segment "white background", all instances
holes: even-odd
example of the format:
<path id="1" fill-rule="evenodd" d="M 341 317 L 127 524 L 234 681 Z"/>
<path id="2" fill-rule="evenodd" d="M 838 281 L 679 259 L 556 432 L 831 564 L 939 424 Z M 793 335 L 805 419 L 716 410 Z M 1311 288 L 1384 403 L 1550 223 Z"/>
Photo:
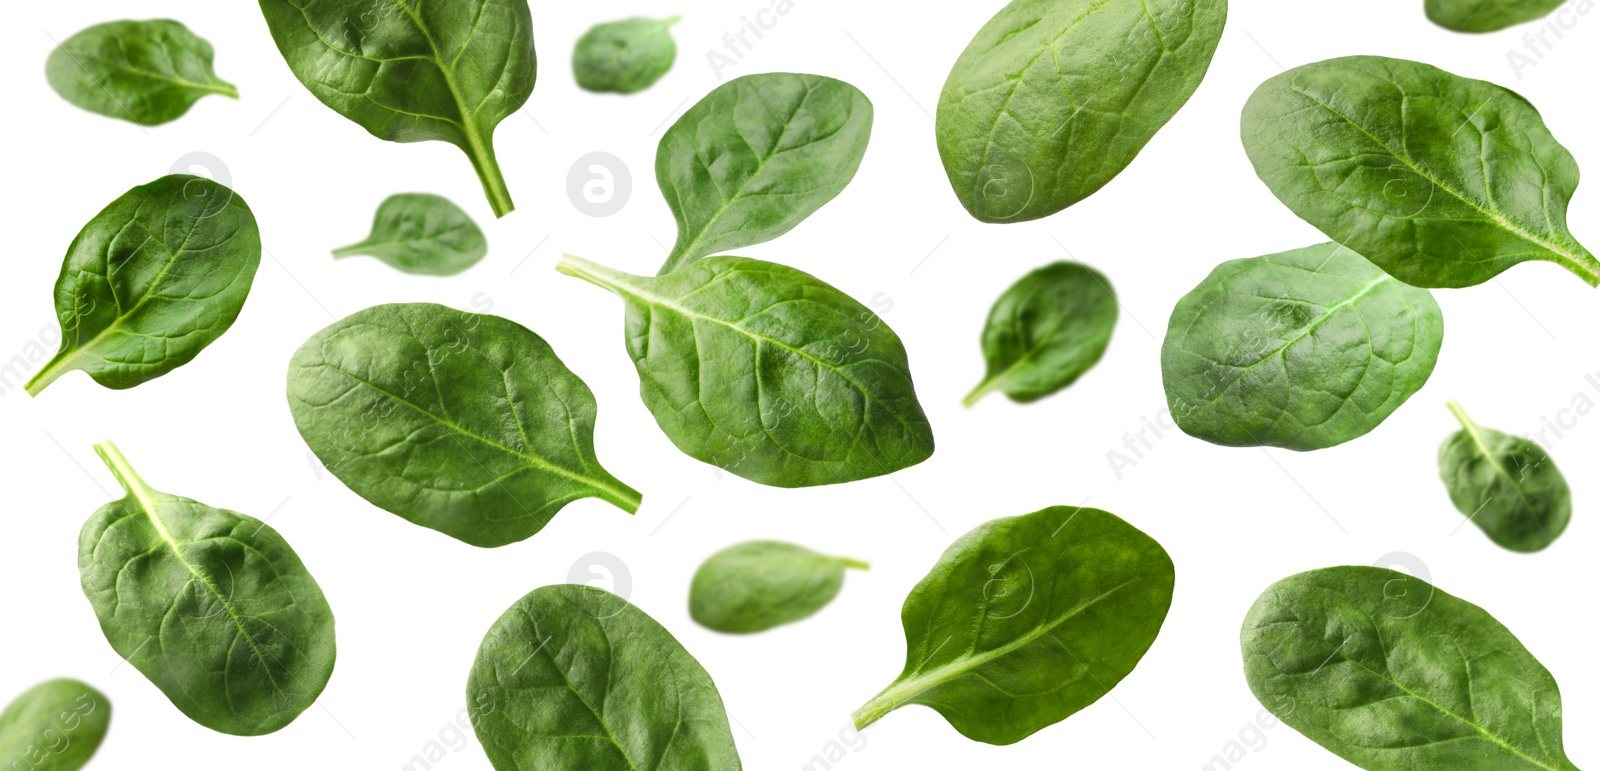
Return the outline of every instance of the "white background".
<path id="1" fill-rule="evenodd" d="M 1580 765 L 1599 762 L 1600 677 L 1587 627 L 1597 580 L 1600 418 L 1560 412 L 1571 428 L 1550 449 L 1575 491 L 1573 524 L 1551 549 L 1529 557 L 1500 550 L 1451 507 L 1436 469 L 1436 447 L 1456 427 L 1443 402 L 1456 397 L 1485 426 L 1530 435 L 1580 396 L 1600 403 L 1585 374 L 1600 372 L 1600 297 L 1553 264 L 1520 265 L 1489 285 L 1436 293 L 1448 323 L 1444 347 L 1429 385 L 1368 437 L 1316 453 L 1221 448 L 1170 431 L 1117 479 L 1106 456 L 1164 408 L 1158 349 L 1172 305 L 1220 261 L 1286 250 L 1326 240 L 1286 210 L 1255 177 L 1238 140 L 1238 111 L 1253 88 L 1284 67 L 1355 53 L 1413 58 L 1519 89 L 1591 174 L 1600 167 L 1594 75 L 1600 68 L 1600 12 L 1588 15 L 1519 79 L 1506 58 L 1538 24 L 1486 36 L 1462 36 L 1430 25 L 1418 0 L 1237 1 L 1211 71 L 1195 97 L 1123 174 L 1090 199 L 1040 222 L 986 226 L 967 216 L 949 189 L 935 149 L 931 112 L 951 62 L 1001 2 L 918 4 L 801 0 L 724 76 L 791 70 L 841 77 L 864 90 L 877 106 L 872 145 L 851 187 L 788 236 L 740 252 L 815 273 L 879 311 L 905 341 L 939 449 L 930 461 L 890 477 L 806 491 L 769 488 L 724 475 L 677 452 L 644 409 L 623 343 L 621 303 L 604 291 L 551 270 L 562 251 L 650 274 L 674 238 L 673 221 L 653 182 L 654 148 L 666 124 L 718 83 L 705 54 L 769 0 L 534 4 L 541 79 L 527 108 L 502 123 L 495 142 L 518 210 L 495 222 L 466 159 L 452 145 L 383 143 L 320 104 L 290 75 L 252 2 L 126 1 L 16 4 L 9 10 L 3 193 L 8 243 L 0 287 L 0 362 L 55 344 L 51 289 L 68 242 L 97 211 L 132 186 L 160 177 L 186 152 L 214 153 L 258 217 L 267 253 L 238 323 L 187 367 L 128 391 L 110 391 L 73 372 L 32 400 L 12 381 L 0 401 L 0 481 L 10 498 L 0 522 L 0 703 L 45 677 L 77 676 L 107 692 L 116 707 L 112 730 L 92 768 L 402 768 L 432 740 L 451 744 L 437 770 L 489 769 L 475 741 L 455 733 L 468 669 L 485 630 L 520 595 L 618 558 L 636 603 L 671 630 L 715 677 L 747 769 L 800 769 L 839 738 L 851 712 L 899 674 L 905 653 L 899 606 L 954 537 L 992 518 L 1083 501 L 1119 514 L 1163 543 L 1178 567 L 1177 595 L 1161 635 L 1135 672 L 1098 703 L 1014 746 L 968 742 L 929 709 L 906 707 L 871 727 L 833 768 L 1200 768 L 1244 730 L 1255 746 L 1235 769 L 1333 769 L 1350 767 L 1284 725 L 1249 730 L 1260 711 L 1241 675 L 1237 633 L 1245 610 L 1271 582 L 1301 570 L 1414 554 L 1442 589 L 1481 605 L 1512 629 L 1563 686 L 1569 755 Z M 646 496 L 636 517 L 591 499 L 570 505 L 537 537 L 495 550 L 476 549 L 372 507 L 317 467 L 295 430 L 283 396 L 287 358 L 308 336 L 337 318 L 381 302 L 426 300 L 506 316 L 540 333 L 598 395 L 600 461 Z M 278 734 L 228 738 L 190 722 L 108 646 L 78 585 L 75 539 L 84 520 L 119 491 L 90 446 L 113 438 L 154 487 L 271 520 L 313 571 L 338 617 L 339 663 L 319 703 Z M 1026 407 L 993 395 L 969 412 L 958 401 L 983 375 L 978 335 L 990 304 L 1013 280 L 1068 253 L 1108 274 L 1125 305 L 1110 350 L 1098 367 L 1066 392 Z M 82 112 L 55 97 L 41 71 L 54 42 L 100 20 L 176 17 L 217 47 L 217 72 L 240 87 L 240 102 L 210 96 L 177 122 L 148 129 Z M 747 538 L 777 538 L 871 561 L 829 608 L 808 621 L 754 637 L 725 637 L 694 626 L 685 610 L 689 577 L 705 555 Z M 406 276 L 368 258 L 333 262 L 328 250 L 363 238 L 379 201 L 397 191 L 436 191 L 462 204 L 489 232 L 491 255 L 471 271 L 449 279 Z M 568 68 L 572 42 L 592 23 L 637 14 L 682 13 L 677 67 L 650 91 L 627 98 L 578 91 Z M 596 220 L 576 211 L 565 191 L 569 166 L 589 151 L 612 152 L 633 169 L 633 197 L 618 215 Z M 1577 237 L 1600 242 L 1600 198 L 1581 189 L 1570 213 Z"/>

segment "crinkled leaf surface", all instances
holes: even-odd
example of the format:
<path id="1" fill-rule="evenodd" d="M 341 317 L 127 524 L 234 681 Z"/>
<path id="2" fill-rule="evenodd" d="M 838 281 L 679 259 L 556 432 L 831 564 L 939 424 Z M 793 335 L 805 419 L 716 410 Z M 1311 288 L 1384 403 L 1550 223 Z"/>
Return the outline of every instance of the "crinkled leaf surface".
<path id="1" fill-rule="evenodd" d="M 391 196 L 382 203 L 377 211 L 371 233 L 365 241 L 333 251 L 336 258 L 358 255 L 373 256 L 404 272 L 423 275 L 447 276 L 462 272 L 476 264 L 487 254 L 488 246 L 483 232 L 468 215 L 448 199 L 430 194 L 409 193 Z"/>
<path id="2" fill-rule="evenodd" d="M 867 569 L 867 563 L 847 558 L 825 555 L 797 545 L 772 541 L 751 541 L 729 547 L 709 557 L 695 573 L 690 589 L 690 614 L 697 622 L 714 630 L 732 633 L 750 633 L 763 631 L 808 618 L 829 604 L 838 594 L 844 582 L 846 568 Z"/>
<path id="3" fill-rule="evenodd" d="M 969 407 L 991 391 L 1000 391 L 1018 403 L 1030 403 L 1068 387 L 1098 362 L 1108 346 L 1117 319 L 1118 304 L 1110 283 L 1100 272 L 1079 263 L 1058 262 L 1033 271 L 1009 288 L 993 305 L 981 339 L 988 371 L 983 382 L 969 394 L 964 402 Z"/>
<path id="4" fill-rule="evenodd" d="M 639 17 L 597 24 L 580 37 L 574 49 L 572 65 L 576 81 L 583 89 L 599 92 L 635 93 L 647 89 L 667 73 L 673 65 L 677 50 L 669 29 L 679 21 L 679 16 L 661 20 Z"/>
<path id="5" fill-rule="evenodd" d="M 1542 18 L 1566 3 L 1566 0 L 1426 0 L 1425 8 L 1428 18 L 1441 26 L 1455 31 L 1479 33 L 1494 31 Z"/>
<path id="6" fill-rule="evenodd" d="M 68 38 L 55 48 L 46 61 L 46 76 L 52 88 L 65 100 L 84 110 L 145 125 L 159 125 L 184 116 L 197 100 L 213 93 L 237 99 L 238 93 L 234 86 L 218 78 L 213 70 L 213 47 L 179 22 L 160 19 L 144 21 L 116 21 L 93 25 Z"/>
<path id="7" fill-rule="evenodd" d="M 1439 449 L 1440 474 L 1456 508 L 1500 546 L 1518 552 L 1536 552 L 1550 545 L 1566 528 L 1571 516 L 1571 491 L 1563 475 L 1540 445 L 1530 440 L 1478 426 L 1457 403 L 1449 404 L 1463 428 L 1446 439 Z"/>
<path id="8" fill-rule="evenodd" d="M 80 681 L 69 679 L 56 679 L 41 683 L 17 696 L 0 714 L 0 769 L 35 771 L 77 771 L 90 761 L 104 738 L 109 726 L 111 707 L 108 699 L 99 691 Z"/>

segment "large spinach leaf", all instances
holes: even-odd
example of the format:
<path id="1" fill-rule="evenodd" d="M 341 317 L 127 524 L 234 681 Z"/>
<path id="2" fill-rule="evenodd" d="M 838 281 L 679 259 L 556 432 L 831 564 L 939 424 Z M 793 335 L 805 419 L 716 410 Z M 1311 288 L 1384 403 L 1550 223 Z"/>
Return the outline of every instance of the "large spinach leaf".
<path id="1" fill-rule="evenodd" d="M 797 545 L 772 541 L 753 541 L 735 545 L 714 554 L 701 565 L 693 577 L 690 594 L 690 615 L 701 625 L 719 631 L 733 633 L 754 633 L 802 620 L 818 612 L 836 597 L 843 585 L 846 568 L 868 569 L 867 563 L 852 559 L 825 555 Z"/>
<path id="2" fill-rule="evenodd" d="M 1544 17 L 1564 4 L 1567 0 L 1426 0 L 1425 8 L 1428 18 L 1441 26 L 1455 31 L 1476 33 L 1491 32 Z"/>
<path id="3" fill-rule="evenodd" d="M 669 29 L 682 18 L 676 16 L 662 20 L 638 17 L 594 25 L 578 40 L 573 52 L 572 65 L 577 85 L 587 90 L 599 92 L 636 93 L 650 87 L 669 71 L 673 64 L 677 50 Z"/>
<path id="4" fill-rule="evenodd" d="M 293 418 L 303 438 L 331 473 L 368 501 L 403 518 L 477 546 L 494 547 L 526 539 L 541 530 L 568 502 L 594 496 L 634 513 L 641 496 L 599 465 L 592 442 L 597 408 L 592 392 L 536 333 L 501 317 L 468 313 L 433 304 L 387 304 L 362 310 L 317 332 L 296 353 L 289 364 L 288 399 Z"/>
<path id="5" fill-rule="evenodd" d="M 535 83 L 536 62 L 530 13 L 526 0 L 463 0 L 425 3 L 410 0 L 258 0 L 278 49 L 297 78 L 321 102 L 383 140 L 402 142 L 441 140 L 455 145 L 468 155 L 496 216 L 505 216 L 514 206 L 493 149 L 493 134 L 499 123 L 527 103 Z"/>
<path id="6" fill-rule="evenodd" d="M 107 698 L 95 688 L 76 680 L 57 679 L 42 683 L 22 693 L 0 713 L 0 768 L 9 771 L 76 771 L 87 764 L 103 741 L 109 725 L 111 707 Z"/>
<path id="7" fill-rule="evenodd" d="M 1567 527 L 1571 514 L 1571 492 L 1564 477 L 1540 445 L 1532 441 L 1478 426 L 1455 401 L 1448 406 L 1463 428 L 1446 439 L 1438 451 L 1440 472 L 1453 504 L 1498 545 L 1514 551 L 1535 552 L 1549 546 Z"/>
<path id="8" fill-rule="evenodd" d="M 98 384 L 118 390 L 132 387 L 186 364 L 228 329 L 241 311 L 260 261 L 261 238 L 252 211 L 233 190 L 205 178 L 173 174 L 128 191 L 92 218 L 70 244 L 53 294 L 63 336 L 59 352 L 25 387 L 33 396 L 69 370 L 85 370 Z"/>
<path id="9" fill-rule="evenodd" d="M 313 704 L 332 675 L 336 654 L 334 617 L 316 581 L 287 542 L 269 525 L 253 517 L 154 490 L 140 477 L 114 445 L 106 441 L 94 447 L 126 491 L 125 497 L 101 507 L 85 524 L 79 538 L 79 567 L 82 587 L 111 646 L 162 691 L 178 709 L 198 723 L 219 732 L 236 735 L 264 735 L 282 729 Z"/>
<path id="10" fill-rule="evenodd" d="M 488 246 L 483 232 L 468 215 L 448 199 L 432 194 L 409 193 L 390 196 L 378 208 L 370 235 L 362 242 L 334 250 L 335 258 L 359 255 L 373 256 L 404 272 L 424 275 L 445 276 L 457 274 L 473 266 L 487 254 Z"/>
<path id="11" fill-rule="evenodd" d="M 1426 383 L 1433 369 L 1444 337 L 1441 311 L 1427 290 L 1405 285 L 1350 250 L 1331 243 L 1267 256 L 1225 262 L 1176 304 L 1162 349 L 1162 372 L 1170 411 L 1182 431 L 1207 441 L 1228 446 L 1274 446 L 1303 451 L 1334 446 L 1369 433 Z"/>
<path id="12" fill-rule="evenodd" d="M 921 704 L 939 711 L 963 736 L 991 744 L 1012 744 L 1093 704 L 1130 673 L 1155 640 L 1171 603 L 1175 577 L 1172 561 L 1156 541 L 1111 513 L 1091 508 L 1056 506 L 1026 515 L 995 520 L 974 529 L 953 544 L 907 598 L 901 614 L 907 640 L 906 665 L 900 677 L 853 714 L 858 730 L 905 704 Z"/>
<path id="13" fill-rule="evenodd" d="M 1423 63 L 1358 55 L 1293 68 L 1263 83 L 1249 99 L 1242 116 L 1242 139 L 1257 174 L 1281 201 L 1303 219 L 1407 283 L 1427 287 L 1462 287 L 1482 283 L 1517 263 L 1536 259 L 1558 263 L 1593 285 L 1600 284 L 1600 262 L 1573 238 L 1566 224 L 1567 207 L 1580 178 L 1572 155 L 1553 138 L 1536 109 L 1521 96 L 1494 84 L 1460 77 Z"/>
<path id="14" fill-rule="evenodd" d="M 855 175 L 867 147 L 873 120 L 873 106 L 864 94 L 848 83 L 817 75 L 772 73 L 743 76 L 717 87 L 688 110 L 665 133 L 656 151 L 657 182 L 678 224 L 678 238 L 659 273 L 665 273 L 706 256 L 771 240 L 784 234 L 838 195 Z"/>
<path id="15" fill-rule="evenodd" d="M 546 771 L 550 769 L 581 769 L 599 771 L 662 771 L 697 769 L 738 771 L 741 767 L 722 700 L 708 673 L 663 626 L 622 598 L 592 587 L 560 585 L 539 588 L 520 599 L 495 622 L 480 646 L 467 685 L 468 710 L 475 732 L 496 771 Z"/>
<path id="16" fill-rule="evenodd" d="M 685 454 L 765 485 L 792 487 L 839 483 L 892 473 L 927 459 L 935 449 L 932 431 L 915 394 L 905 350 L 898 336 L 875 314 L 845 294 L 806 273 L 777 264 L 732 255 L 704 259 L 659 277 L 632 276 L 567 254 L 556 269 L 615 292 L 626 307 L 626 342 L 640 378 L 640 395 L 669 439 Z"/>
<path id="17" fill-rule="evenodd" d="M 1108 346 L 1116 321 L 1119 305 L 1107 279 L 1097 271 L 1080 263 L 1058 262 L 1033 271 L 1008 289 L 993 305 L 981 340 L 988 370 L 984 380 L 963 401 L 969 407 L 991 391 L 999 390 L 1018 403 L 1030 403 L 1068 387 L 1098 362 Z"/>
<path id="18" fill-rule="evenodd" d="M 975 218 L 987 222 L 1018 222 L 1049 216 L 1091 195 L 1120 173 L 1193 94 L 1205 74 L 1222 33 L 1227 13 L 1227 0 L 1013 0 L 979 31 L 953 66 L 941 92 L 936 121 L 937 144 L 944 168 L 960 202 Z"/>
<path id="19" fill-rule="evenodd" d="M 1482 609 L 1408 575 L 1383 568 L 1350 566 L 1314 570 L 1279 580 L 1259 598 L 1246 616 L 1241 634 L 1245 676 L 1257 699 L 1281 720 L 1340 757 L 1370 771 L 1577 771 L 1562 750 L 1561 697 L 1555 680 L 1512 633 Z"/>
<path id="20" fill-rule="evenodd" d="M 213 93 L 237 99 L 237 88 L 217 77 L 213 69 L 213 47 L 179 22 L 161 19 L 145 21 L 124 20 L 93 25 L 68 38 L 50 53 L 46 63 L 46 77 L 52 88 L 65 100 L 84 110 L 145 125 L 159 125 L 184 116 L 197 100 Z"/>

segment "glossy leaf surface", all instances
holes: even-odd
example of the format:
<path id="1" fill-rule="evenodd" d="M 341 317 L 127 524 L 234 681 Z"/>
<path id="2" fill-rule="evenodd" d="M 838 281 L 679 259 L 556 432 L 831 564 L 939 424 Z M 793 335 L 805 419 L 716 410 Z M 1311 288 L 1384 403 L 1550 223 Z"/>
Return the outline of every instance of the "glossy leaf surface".
<path id="1" fill-rule="evenodd" d="M 1448 404 L 1463 429 L 1449 436 L 1439 449 L 1440 474 L 1456 508 L 1498 545 L 1517 552 L 1536 552 L 1550 545 L 1566 528 L 1571 516 L 1571 491 L 1562 473 L 1537 442 L 1478 426 L 1455 401 Z"/>
<path id="2" fill-rule="evenodd" d="M 358 255 L 373 256 L 404 272 L 423 275 L 445 276 L 457 274 L 475 265 L 487 254 L 488 246 L 483 232 L 467 214 L 449 200 L 437 195 L 410 193 L 391 196 L 382 203 L 377 211 L 370 235 L 364 241 L 333 251 L 336 258 Z"/>
<path id="3" fill-rule="evenodd" d="M 77 771 L 88 763 L 102 743 L 109 726 L 111 706 L 104 694 L 79 680 L 55 679 L 36 685 L 16 697 L 0 714 L 0 769 L 35 771 Z"/>
<path id="4" fill-rule="evenodd" d="M 572 60 L 574 75 L 580 87 L 590 91 L 630 94 L 645 90 L 655 83 L 671 69 L 678 51 L 669 29 L 681 19 L 677 16 L 661 20 L 639 17 L 598 24 L 589 29 L 576 43 Z"/>
<path id="5" fill-rule="evenodd" d="M 1109 282 L 1101 273 L 1085 265 L 1069 262 L 1058 262 L 1033 271 L 1008 289 L 993 305 L 981 339 L 988 371 L 983 382 L 966 397 L 964 404 L 970 407 L 989 392 L 1000 391 L 1018 403 L 1032 402 L 1066 388 L 1097 363 L 1108 346 L 1117 318 L 1118 304 Z"/>
<path id="6" fill-rule="evenodd" d="M 866 563 L 851 559 L 826 555 L 792 544 L 770 541 L 751 541 L 729 547 L 709 557 L 695 573 L 690 590 L 690 612 L 695 621 L 714 630 L 731 633 L 755 633 L 808 618 L 824 608 L 837 596 L 844 583 L 846 568 L 867 569 Z"/>
<path id="7" fill-rule="evenodd" d="M 91 26 L 66 39 L 52 51 L 46 62 L 46 76 L 52 88 L 65 100 L 84 110 L 145 125 L 157 125 L 173 121 L 185 114 L 200 98 L 214 94 L 238 98 L 236 87 L 218 78 L 213 69 L 213 47 L 179 22 L 160 19 L 145 21 L 112 21 Z"/>
<path id="8" fill-rule="evenodd" d="M 1567 0 L 1426 0 L 1425 8 L 1428 18 L 1438 25 L 1459 32 L 1483 33 L 1504 29 L 1515 25 L 1540 19 L 1561 7 Z"/>

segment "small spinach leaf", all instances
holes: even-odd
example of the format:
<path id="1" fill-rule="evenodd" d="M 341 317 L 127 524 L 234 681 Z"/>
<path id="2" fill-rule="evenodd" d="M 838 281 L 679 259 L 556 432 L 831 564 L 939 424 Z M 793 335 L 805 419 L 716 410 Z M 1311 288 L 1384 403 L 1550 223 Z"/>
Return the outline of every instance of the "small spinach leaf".
<path id="1" fill-rule="evenodd" d="M 133 21 L 126 20 L 93 25 L 70 37 L 51 52 L 46 63 L 46 77 L 52 88 L 65 100 L 81 109 L 146 126 L 164 124 L 182 116 L 200 99 L 213 93 L 237 99 L 237 88 L 217 77 L 213 69 L 213 47 L 178 21 L 166 20 Z"/>
<path id="2" fill-rule="evenodd" d="M 1463 427 L 1443 442 L 1438 453 L 1441 475 L 1454 505 L 1498 545 L 1517 552 L 1536 552 L 1549 546 L 1567 527 L 1571 514 L 1571 493 L 1565 478 L 1539 444 L 1532 441 L 1478 426 L 1455 401 L 1447 405 Z"/>
<path id="3" fill-rule="evenodd" d="M 1511 633 L 1484 610 L 1409 575 L 1384 568 L 1347 566 L 1308 571 L 1275 582 L 1255 603 L 1243 623 L 1241 642 L 1246 680 L 1260 702 L 1285 723 L 1342 758 L 1369 771 L 1448 769 L 1455 771 L 1577 771 L 1562 751 L 1561 700 L 1555 679 Z"/>
<path id="4" fill-rule="evenodd" d="M 1540 260 L 1558 263 L 1592 285 L 1600 284 L 1600 262 L 1573 238 L 1565 223 L 1568 204 L 1578 184 L 1579 170 L 1571 154 L 1553 138 L 1536 109 L 1520 95 L 1494 84 L 1460 77 L 1426 64 L 1382 57 L 1354 56 L 1305 65 L 1270 78 L 1253 93 L 1242 114 L 1242 139 L 1257 173 L 1277 197 L 1298 216 L 1403 281 L 1421 287 L 1463 287 L 1482 283 L 1521 261 Z"/>
<path id="5" fill-rule="evenodd" d="M 577 84 L 588 91 L 633 94 L 647 89 L 667 73 L 673 65 L 677 50 L 669 29 L 682 18 L 674 16 L 663 20 L 638 17 L 594 25 L 578 40 L 573 53 L 572 65 Z"/>
<path id="6" fill-rule="evenodd" d="M 1425 8 L 1428 18 L 1435 23 L 1450 30 L 1461 32 L 1479 33 L 1496 31 L 1544 17 L 1564 4 L 1567 0 L 1426 0 Z"/>
<path id="7" fill-rule="evenodd" d="M 135 471 L 114 445 L 106 441 L 94 447 L 124 488 L 126 496 L 99 509 L 84 526 L 79 537 L 79 565 L 82 587 L 112 648 L 165 693 L 174 706 L 200 725 L 225 734 L 255 736 L 280 730 L 313 704 L 331 677 L 336 655 L 334 617 L 317 583 L 288 543 L 272 528 L 256 518 L 154 490 Z"/>
<path id="8" fill-rule="evenodd" d="M 782 487 L 834 484 L 888 474 L 926 460 L 935 449 L 931 427 L 917 400 L 904 347 L 893 331 L 875 314 L 845 294 L 806 273 L 777 264 L 732 255 L 704 259 L 659 277 L 633 276 L 567 254 L 556 269 L 613 291 L 626 307 L 626 342 L 640 378 L 640 395 L 669 439 L 684 453 L 755 482 Z"/>
<path id="9" fill-rule="evenodd" d="M 544 771 L 552 769 L 667 771 L 671 769 L 710 769 L 734 771 L 742 769 L 721 697 L 708 673 L 663 626 L 619 596 L 587 586 L 561 585 L 539 588 L 520 599 L 495 622 L 480 646 L 467 685 L 468 712 L 475 732 L 496 771 Z"/>
<path id="10" fill-rule="evenodd" d="M 633 514 L 641 496 L 599 465 L 592 442 L 597 408 L 592 392 L 536 333 L 506 319 L 423 303 L 380 305 L 360 311 L 316 333 L 296 352 L 289 365 L 288 400 L 295 423 L 305 441 L 333 475 L 369 502 L 404 518 L 479 547 L 494 547 L 520 541 L 540 531 L 568 502 L 595 496 Z"/>
<path id="11" fill-rule="evenodd" d="M 963 403 L 969 407 L 991 391 L 999 390 L 1018 403 L 1032 402 L 1066 388 L 1097 363 L 1108 346 L 1116 321 L 1119 305 L 1106 277 L 1088 266 L 1070 262 L 1058 262 L 1033 271 L 1009 288 L 992 307 L 982 338 L 987 370 L 985 380 L 966 397 Z"/>
<path id="12" fill-rule="evenodd" d="M 1113 514 L 1092 508 L 1055 506 L 1026 515 L 995 520 L 976 528 L 954 543 L 908 597 L 901 612 L 908 645 L 903 674 L 852 716 L 859 730 L 900 706 L 917 703 L 936 709 L 965 737 L 990 744 L 1011 744 L 1068 717 L 1098 700 L 1130 673 L 1155 640 L 1170 607 L 1175 578 L 1172 561 L 1156 541 Z"/>
<path id="13" fill-rule="evenodd" d="M 496 125 L 527 103 L 535 83 L 536 60 L 530 13 L 526 0 L 463 0 L 451 3 L 355 0 L 258 0 L 277 47 L 294 74 L 318 100 L 381 139 L 398 142 L 448 141 L 467 153 L 496 216 L 504 216 L 514 208 L 492 145 Z"/>
<path id="14" fill-rule="evenodd" d="M 1014 0 L 985 24 L 956 61 L 941 92 L 936 121 L 937 145 L 947 176 L 960 202 L 977 220 L 996 223 L 1027 221 L 1054 214 L 1093 194 L 1122 171 L 1195 92 L 1205 74 L 1222 33 L 1227 13 L 1227 0 Z"/>
<path id="15" fill-rule="evenodd" d="M 83 370 L 102 386 L 121 390 L 151 380 L 189 362 L 230 327 L 242 308 L 260 262 L 261 242 L 255 218 L 243 199 L 225 186 L 199 176 L 171 175 L 128 191 L 92 218 L 70 244 L 54 292 L 63 339 L 58 353 L 25 387 L 33 396 L 69 370 Z"/>
<path id="16" fill-rule="evenodd" d="M 786 233 L 839 194 L 854 177 L 866 150 L 873 121 L 873 106 L 864 94 L 848 83 L 816 75 L 769 73 L 739 77 L 718 87 L 694 105 L 665 132 L 656 152 L 656 181 L 678 224 L 678 238 L 660 271 L 661 275 L 706 256 L 768 241 Z"/>
<path id="17" fill-rule="evenodd" d="M 20 694 L 0 714 L 0 769 L 36 771 L 77 771 L 88 763 L 102 742 L 108 729 L 111 709 L 109 701 L 101 692 L 77 680 L 57 679 L 41 683 Z"/>
<path id="18" fill-rule="evenodd" d="M 1334 446 L 1369 433 L 1426 383 L 1435 365 L 1443 336 L 1442 312 L 1427 290 L 1404 284 L 1353 252 L 1333 243 L 1221 264 L 1175 306 L 1162 350 L 1162 369 L 1169 410 L 1180 428 L 1192 436 L 1226 446 L 1273 446 L 1304 451 Z"/>
<path id="19" fill-rule="evenodd" d="M 362 242 L 335 250 L 335 258 L 359 255 L 373 256 L 404 272 L 423 275 L 445 276 L 457 274 L 473 266 L 487 254 L 487 242 L 482 231 L 467 214 L 449 200 L 436 195 L 412 193 L 392 195 L 378 207 L 370 236 Z"/>
<path id="20" fill-rule="evenodd" d="M 771 541 L 752 541 L 729 547 L 708 558 L 695 573 L 690 591 L 690 612 L 695 621 L 713 630 L 731 633 L 755 633 L 802 620 L 816 614 L 836 597 L 843 585 L 846 568 L 868 569 L 867 563 L 851 559 L 824 555 L 796 545 Z"/>

